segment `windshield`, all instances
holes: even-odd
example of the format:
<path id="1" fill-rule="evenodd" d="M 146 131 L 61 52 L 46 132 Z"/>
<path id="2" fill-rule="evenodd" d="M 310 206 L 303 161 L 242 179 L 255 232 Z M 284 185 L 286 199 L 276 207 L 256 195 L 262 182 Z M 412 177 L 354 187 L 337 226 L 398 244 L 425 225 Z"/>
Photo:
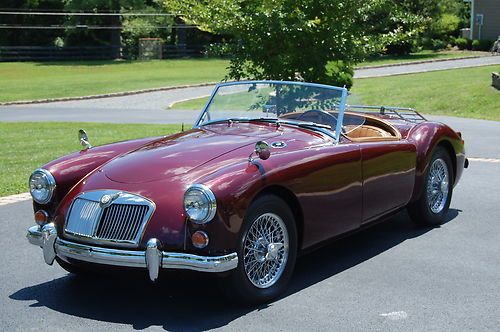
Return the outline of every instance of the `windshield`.
<path id="1" fill-rule="evenodd" d="M 319 126 L 334 131 L 341 125 L 347 92 L 345 88 L 333 87 L 316 84 L 296 82 L 264 81 L 250 81 L 246 82 L 227 83 L 218 85 L 200 116 L 196 124 L 198 126 L 218 121 L 259 119 L 266 120 L 280 120 Z"/>

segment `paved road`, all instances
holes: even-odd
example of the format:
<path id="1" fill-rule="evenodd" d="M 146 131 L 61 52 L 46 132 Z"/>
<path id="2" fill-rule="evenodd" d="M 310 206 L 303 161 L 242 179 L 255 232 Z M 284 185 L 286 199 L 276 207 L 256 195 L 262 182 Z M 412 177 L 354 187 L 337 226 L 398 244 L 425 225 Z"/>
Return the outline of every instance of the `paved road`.
<path id="1" fill-rule="evenodd" d="M 461 182 L 455 189 L 447 224 L 435 229 L 420 229 L 413 226 L 406 214 L 402 213 L 386 222 L 300 258 L 289 291 L 282 298 L 266 306 L 255 308 L 239 308 L 227 303 L 214 285 L 216 280 L 193 274 L 164 276 L 162 284 L 155 286 L 146 281 L 146 275 L 125 278 L 117 276 L 89 279 L 70 276 L 57 266 L 50 267 L 44 264 L 40 249 L 28 244 L 24 237 L 25 231 L 32 223 L 31 205 L 29 201 L 0 206 L 0 252 L 2 263 L 0 267 L 0 331 L 46 330 L 57 331 L 163 330 L 182 331 L 211 329 L 233 331 L 247 330 L 264 331 L 485 331 L 500 331 L 500 224 L 497 219 L 500 212 L 500 164 L 472 161 Z M 499 158 L 500 122 L 456 119 L 456 124 L 467 140 L 470 155 Z"/>
<path id="2" fill-rule="evenodd" d="M 486 56 L 488 57 L 483 57 L 468 59 L 464 59 L 441 61 L 416 64 L 410 64 L 403 66 L 386 67 L 366 69 L 356 71 L 355 78 L 362 78 L 386 76 L 405 74 L 422 72 L 461 68 L 468 67 L 472 67 L 490 65 L 496 65 L 500 64 L 500 56 Z"/>
<path id="3" fill-rule="evenodd" d="M 193 123 L 200 111 L 179 111 L 167 110 L 168 105 L 186 99 L 202 97 L 208 97 L 213 89 L 213 85 L 204 87 L 187 88 L 138 94 L 116 97 L 69 101 L 9 106 L 0 106 L 0 122 L 36 121 L 81 122 L 137 123 Z"/>
<path id="4" fill-rule="evenodd" d="M 0 106 L 0 122 L 36 121 L 89 122 L 134 123 L 138 122 L 145 123 L 182 123 L 191 124 L 195 121 L 198 111 L 185 111 L 179 112 L 167 110 L 167 106 L 175 102 L 187 99 L 208 96 L 213 88 L 211 85 L 207 87 L 188 88 L 139 94 L 126 96 L 76 101 L 56 102 L 51 103 L 9 106 Z M 368 77 L 427 71 L 492 64 L 500 64 L 500 56 L 486 57 L 463 60 L 452 60 L 421 64 L 408 64 L 403 66 L 356 70 L 356 77 Z"/>
<path id="5" fill-rule="evenodd" d="M 300 258 L 288 293 L 276 302 L 259 308 L 236 308 L 222 299 L 211 277 L 190 274 L 164 276 L 161 285 L 151 285 L 145 276 L 128 277 L 114 276 L 102 279 L 83 279 L 67 275 L 59 266 L 44 265 L 40 250 L 28 244 L 24 238 L 25 231 L 32 223 L 31 205 L 28 201 L 0 206 L 1 237 L 0 252 L 2 256 L 0 292 L 0 330 L 120 330 L 203 330 L 207 329 L 234 330 L 325 330 L 432 331 L 455 330 L 482 330 L 500 331 L 500 240 L 500 224 L 494 218 L 500 214 L 500 163 L 472 161 L 454 195 L 447 224 L 432 230 L 415 228 L 403 212 L 387 222 Z M 196 112 L 179 114 L 164 110 L 164 106 L 178 100 L 207 95 L 211 87 L 83 101 L 8 107 L 0 107 L 0 121 L 77 121 L 161 123 L 193 121 Z M 434 120 L 442 121 L 463 132 L 469 156 L 487 158 L 500 158 L 500 122 L 438 117 L 430 117 Z"/>

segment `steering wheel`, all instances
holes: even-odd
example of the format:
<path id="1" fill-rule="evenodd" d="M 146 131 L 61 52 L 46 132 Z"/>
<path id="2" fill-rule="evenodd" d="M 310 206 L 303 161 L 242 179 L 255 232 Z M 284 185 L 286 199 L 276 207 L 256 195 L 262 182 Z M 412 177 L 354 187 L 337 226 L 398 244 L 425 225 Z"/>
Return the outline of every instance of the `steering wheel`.
<path id="1" fill-rule="evenodd" d="M 317 109 L 313 110 L 309 110 L 301 114 L 297 119 L 298 120 L 309 121 L 327 125 L 331 126 L 334 131 L 337 122 L 337 118 L 331 114 L 325 111 L 321 110 L 315 110 Z M 314 115 L 317 119 L 317 121 L 313 120 L 307 120 L 307 117 L 313 117 Z"/>

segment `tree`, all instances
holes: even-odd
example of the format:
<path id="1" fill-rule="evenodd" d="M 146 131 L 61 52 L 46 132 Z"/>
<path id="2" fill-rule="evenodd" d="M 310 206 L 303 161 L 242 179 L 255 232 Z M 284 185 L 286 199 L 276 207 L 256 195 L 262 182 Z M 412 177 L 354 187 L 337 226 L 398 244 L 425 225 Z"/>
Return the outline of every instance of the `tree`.
<path id="1" fill-rule="evenodd" d="M 0 29 L 0 46 L 52 46 L 56 38 L 62 36 L 64 31 L 55 29 L 30 29 L 13 28 L 9 29 Z M 44 0 L 2 0 L 0 7 L 4 10 L 9 11 L 38 11 L 42 10 L 49 11 L 59 11 L 63 9 L 63 5 L 62 1 Z M 0 15 L 0 20 L 1 24 L 19 26 L 42 26 L 59 25 L 63 24 L 64 18 L 57 16 L 44 16 L 20 14 L 18 15 Z"/>
<path id="2" fill-rule="evenodd" d="M 350 87 L 352 83 L 353 67 L 355 63 L 361 61 L 369 48 L 369 37 L 364 35 L 365 26 L 361 24 L 372 9 L 372 5 L 378 5 L 377 1 L 357 0 L 344 1 L 340 0 L 245 0 L 166 0 L 165 5 L 168 11 L 179 13 L 187 21 L 197 25 L 203 30 L 215 33 L 233 36 L 232 42 L 227 46 L 227 51 L 231 54 L 229 72 L 229 77 L 236 79 L 248 78 L 255 79 L 302 80 Z"/>

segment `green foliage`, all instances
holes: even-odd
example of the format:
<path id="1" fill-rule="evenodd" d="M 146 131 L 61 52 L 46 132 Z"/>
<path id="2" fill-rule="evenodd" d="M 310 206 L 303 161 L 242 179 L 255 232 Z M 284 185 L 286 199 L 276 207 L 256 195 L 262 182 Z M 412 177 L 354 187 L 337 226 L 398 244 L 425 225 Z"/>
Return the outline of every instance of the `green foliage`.
<path id="1" fill-rule="evenodd" d="M 31 29 L 0 29 L 0 46 L 53 46 L 54 40 L 64 34 L 64 30 L 52 29 L 37 30 Z M 60 25 L 64 23 L 64 18 L 60 16 L 24 15 L 0 15 L 0 24 L 5 25 L 37 26 Z M 0 8 L 11 8 L 24 9 L 28 11 L 38 11 L 42 10 L 49 11 L 62 11 L 64 2 L 51 0 L 2 0 L 0 3 Z"/>
<path id="2" fill-rule="evenodd" d="M 420 34 L 425 30 L 427 19 L 423 12 L 427 7 L 414 6 L 414 2 L 398 1 L 389 1 L 379 0 L 367 17 L 367 33 L 373 36 L 375 48 L 374 51 L 380 53 L 402 55 L 406 55 L 413 51 L 417 51 L 415 42 Z"/>
<path id="3" fill-rule="evenodd" d="M 150 3 L 152 7 L 155 2 L 151 1 L 144 2 L 137 0 L 64 0 L 64 8 L 66 11 L 105 12 L 124 12 L 131 11 L 135 12 L 144 10 L 147 6 L 146 3 Z M 65 33 L 66 43 L 67 46 L 81 45 L 90 45 L 99 46 L 112 45 L 119 46 L 120 42 L 120 29 L 84 29 L 67 29 Z M 76 25 L 99 26 L 107 26 L 120 27 L 122 23 L 126 24 L 130 19 L 124 19 L 123 23 L 120 16 L 71 16 L 66 19 L 66 24 L 72 26 Z M 130 26 L 124 39 L 129 38 L 131 29 Z"/>
<path id="4" fill-rule="evenodd" d="M 135 59 L 138 55 L 139 38 L 161 38 L 165 44 L 170 41 L 172 31 L 173 17 L 169 16 L 126 16 L 123 20 L 122 41 L 124 56 L 129 59 Z M 144 6 L 140 10 L 141 13 L 161 13 L 160 6 Z M 139 11 L 138 7 L 131 10 L 124 11 L 122 12 Z"/>
<path id="5" fill-rule="evenodd" d="M 473 40 L 471 46 L 472 46 L 472 50 L 477 51 L 490 51 L 494 43 L 494 41 L 490 40 Z"/>
<path id="6" fill-rule="evenodd" d="M 391 3 L 388 3 L 380 8 L 380 12 L 372 15 L 374 22 L 375 31 L 379 31 L 379 45 L 382 45 L 382 51 L 388 54 L 396 54 L 403 55 L 417 51 L 422 45 L 423 47 L 436 50 L 445 48 L 450 40 L 450 35 L 456 35 L 463 21 L 459 17 L 461 11 L 464 6 L 463 2 L 455 0 L 418 0 L 414 1 L 406 0 L 396 0 Z"/>
<path id="7" fill-rule="evenodd" d="M 480 41 L 478 40 L 473 40 L 472 43 L 472 49 L 475 50 L 479 50 L 480 46 Z"/>
<path id="8" fill-rule="evenodd" d="M 352 66 L 363 58 L 370 41 L 368 37 L 364 37 L 364 25 L 361 24 L 377 1 L 308 0 L 304 1 L 280 0 L 273 1 L 265 0 L 253 0 L 249 1 L 231 0 L 198 1 L 194 0 L 166 0 L 165 4 L 169 11 L 182 13 L 187 21 L 198 25 L 204 30 L 233 36 L 231 44 L 227 46 L 225 51 L 231 54 L 229 77 L 236 79 L 248 78 L 253 79 L 303 80 L 328 84 L 350 86 L 352 82 Z"/>
<path id="9" fill-rule="evenodd" d="M 460 23 L 460 19 L 457 15 L 447 13 L 443 13 L 438 19 L 432 22 L 429 28 L 429 35 L 435 38 L 445 38 L 452 34 L 456 33 L 458 31 Z"/>
<path id="10" fill-rule="evenodd" d="M 443 50 L 443 49 L 447 48 L 448 44 L 444 41 L 439 39 L 434 39 L 432 40 L 431 41 L 431 45 L 430 49 L 435 50 Z"/>
<path id="11" fill-rule="evenodd" d="M 464 38 L 456 38 L 455 40 L 455 44 L 460 50 L 464 50 L 468 48 L 468 40 Z"/>

